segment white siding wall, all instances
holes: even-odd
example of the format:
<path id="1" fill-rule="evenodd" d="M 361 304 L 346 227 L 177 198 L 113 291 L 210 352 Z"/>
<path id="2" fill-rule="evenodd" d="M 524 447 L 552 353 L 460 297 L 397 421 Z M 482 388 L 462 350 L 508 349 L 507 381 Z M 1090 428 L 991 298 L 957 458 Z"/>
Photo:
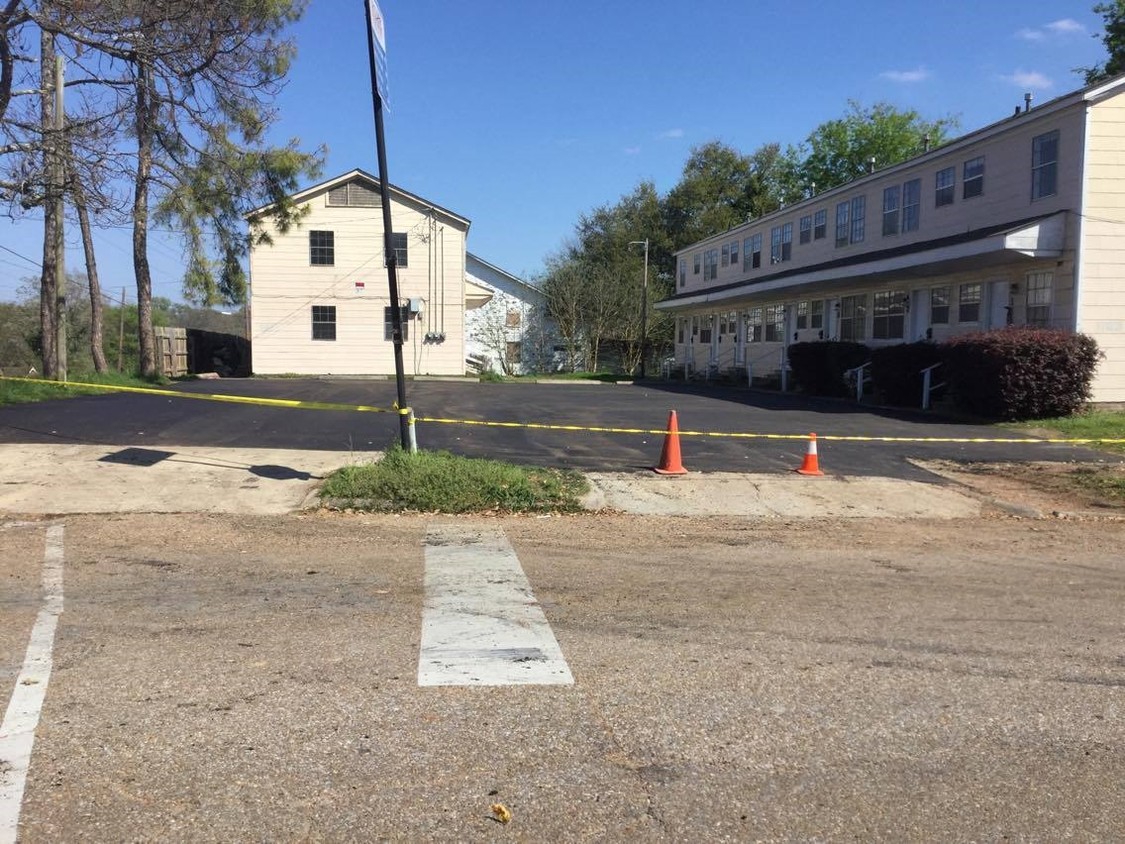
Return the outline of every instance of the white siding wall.
<path id="1" fill-rule="evenodd" d="M 1094 337 L 1107 357 L 1099 366 L 1094 385 L 1094 402 L 1125 402 L 1125 97 L 1120 96 L 1092 106 L 1089 117 L 1088 162 L 1085 204 L 1083 210 L 1081 260 L 1082 267 L 1078 329 Z"/>
<path id="2" fill-rule="evenodd" d="M 393 344 L 384 338 L 384 308 L 389 305 L 387 273 L 383 263 L 383 230 L 381 208 L 328 207 L 325 192 L 308 199 L 309 213 L 300 226 L 285 234 L 272 231 L 273 245 L 256 247 L 251 254 L 251 327 L 254 371 L 259 374 L 393 374 Z M 464 289 L 466 225 L 418 204 L 396 200 L 391 208 L 394 230 L 408 234 L 408 265 L 397 272 L 401 299 L 419 298 L 424 304 L 420 318 L 410 320 L 403 352 L 406 374 L 464 374 Z M 314 305 L 336 306 L 337 336 L 335 341 L 312 341 L 311 310 Z M 333 266 L 314 266 L 310 264 L 309 231 L 334 231 L 335 259 Z M 445 341 L 426 341 L 426 333 L 444 331 Z"/>
<path id="3" fill-rule="evenodd" d="M 489 357 L 492 371 L 502 372 L 500 357 L 505 354 L 505 345 L 510 342 L 520 344 L 520 360 L 507 368 L 512 375 L 556 370 L 552 349 L 555 342 L 554 328 L 545 317 L 545 297 L 541 292 L 522 283 L 471 256 L 467 256 L 467 276 L 469 280 L 495 292 L 493 297 L 485 306 L 465 311 L 466 331 L 466 354 Z M 518 318 L 509 320 L 509 314 L 518 314 Z"/>

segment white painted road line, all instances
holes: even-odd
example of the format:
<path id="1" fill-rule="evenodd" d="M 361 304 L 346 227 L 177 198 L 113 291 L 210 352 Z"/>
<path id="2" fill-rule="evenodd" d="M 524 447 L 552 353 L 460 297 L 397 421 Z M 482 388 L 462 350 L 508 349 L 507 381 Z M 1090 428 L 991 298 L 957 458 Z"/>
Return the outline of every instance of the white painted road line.
<path id="1" fill-rule="evenodd" d="M 493 526 L 440 525 L 427 530 L 424 585 L 425 595 L 418 675 L 419 686 L 506 685 L 554 685 L 573 684 L 573 678 L 552 631 L 515 554 L 501 528 Z"/>
<path id="2" fill-rule="evenodd" d="M 64 526 L 54 524 L 47 527 L 43 577 L 44 602 L 33 627 L 23 666 L 0 728 L 0 844 L 14 844 L 17 838 L 20 812 L 35 736 L 51 673 L 53 646 L 58 619 L 63 610 Z"/>

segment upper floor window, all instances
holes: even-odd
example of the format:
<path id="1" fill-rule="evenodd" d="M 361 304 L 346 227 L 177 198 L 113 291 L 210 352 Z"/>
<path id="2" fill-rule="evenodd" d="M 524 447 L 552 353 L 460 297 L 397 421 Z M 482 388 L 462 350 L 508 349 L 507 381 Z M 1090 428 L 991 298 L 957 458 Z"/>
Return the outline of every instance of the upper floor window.
<path id="1" fill-rule="evenodd" d="M 920 222 L 920 211 L 921 179 L 914 179 L 903 183 L 902 212 L 902 223 L 901 232 L 905 233 L 918 230 Z"/>
<path id="2" fill-rule="evenodd" d="M 392 307 L 388 306 L 384 308 L 384 339 L 387 341 L 393 341 L 393 323 L 394 313 Z M 403 341 L 409 340 L 409 319 L 410 315 L 408 306 L 401 306 L 399 312 Z"/>
<path id="3" fill-rule="evenodd" d="M 959 292 L 959 301 L 958 322 L 963 323 L 979 322 L 982 291 L 982 286 L 979 282 L 972 284 L 961 284 Z"/>
<path id="4" fill-rule="evenodd" d="M 955 179 L 955 168 L 951 166 L 937 171 L 935 179 L 935 207 L 940 207 L 954 203 Z"/>
<path id="5" fill-rule="evenodd" d="M 812 226 L 812 215 L 801 216 L 799 223 L 799 242 L 802 244 L 807 244 L 811 242 Z"/>
<path id="6" fill-rule="evenodd" d="M 985 158 L 980 156 L 964 162 L 963 167 L 963 200 L 982 195 L 984 191 Z"/>
<path id="7" fill-rule="evenodd" d="M 314 305 L 311 309 L 312 327 L 312 340 L 336 341 L 336 306 L 318 306 Z"/>
<path id="8" fill-rule="evenodd" d="M 1032 163 L 1032 201 L 1057 194 L 1057 172 L 1059 137 L 1059 132 L 1056 130 L 1033 138 Z"/>
<path id="9" fill-rule="evenodd" d="M 906 292 L 899 290 L 875 292 L 873 299 L 872 339 L 902 339 L 904 335 Z"/>
<path id="10" fill-rule="evenodd" d="M 704 282 L 713 280 L 717 277 L 717 273 L 719 258 L 719 249 L 711 249 L 704 252 Z"/>
<path id="11" fill-rule="evenodd" d="M 852 199 L 851 206 L 851 243 L 858 243 L 863 241 L 865 237 L 865 196 L 861 195 Z"/>
<path id="12" fill-rule="evenodd" d="M 1044 272 L 1028 273 L 1027 278 L 1026 323 L 1030 326 L 1048 327 L 1050 322 L 1050 310 L 1052 298 L 1053 272 Z"/>
<path id="13" fill-rule="evenodd" d="M 728 244 L 723 244 L 721 251 L 721 266 L 726 267 L 730 264 L 730 249 Z"/>
<path id="14" fill-rule="evenodd" d="M 845 201 L 837 204 L 836 215 L 836 247 L 847 246 L 849 233 L 849 223 L 850 201 Z"/>
<path id="15" fill-rule="evenodd" d="M 866 293 L 852 296 L 842 297 L 840 302 L 838 334 L 841 341 L 861 341 L 865 338 L 866 316 Z"/>
<path id="16" fill-rule="evenodd" d="M 743 240 L 742 246 L 743 254 L 743 270 L 750 270 L 752 260 L 751 256 L 752 240 L 749 236 Z"/>
<path id="17" fill-rule="evenodd" d="M 730 242 L 730 265 L 736 267 L 738 266 L 739 260 L 739 242 L 737 240 Z"/>
<path id="18" fill-rule="evenodd" d="M 897 235 L 899 230 L 900 190 L 898 184 L 884 189 L 883 196 L 883 217 L 882 232 L 883 236 Z"/>
<path id="19" fill-rule="evenodd" d="M 775 264 L 790 260 L 791 256 L 793 226 L 792 222 L 771 228 L 771 263 Z"/>
<path id="20" fill-rule="evenodd" d="M 395 254 L 396 266 L 402 268 L 408 267 L 408 242 L 406 233 L 392 233 L 392 244 Z"/>
<path id="21" fill-rule="evenodd" d="M 695 253 L 693 257 L 693 274 L 697 276 L 700 272 L 700 262 L 701 258 L 700 253 Z"/>
<path id="22" fill-rule="evenodd" d="M 334 231 L 309 231 L 310 255 L 310 265 L 334 266 Z"/>
<path id="23" fill-rule="evenodd" d="M 686 258 L 680 258 L 679 263 L 679 287 L 684 287 L 686 283 L 686 273 L 687 263 Z"/>
<path id="24" fill-rule="evenodd" d="M 930 292 L 930 323 L 933 325 L 949 323 L 950 300 L 950 291 L 949 287 L 944 286 L 932 288 Z"/>
<path id="25" fill-rule="evenodd" d="M 818 240 L 826 238 L 827 230 L 827 209 L 820 209 L 814 213 L 814 227 L 813 236 L 814 240 Z"/>
<path id="26" fill-rule="evenodd" d="M 751 267 L 755 269 L 761 267 L 761 261 L 763 238 L 762 234 L 758 233 L 751 236 L 751 251 L 749 257 Z"/>

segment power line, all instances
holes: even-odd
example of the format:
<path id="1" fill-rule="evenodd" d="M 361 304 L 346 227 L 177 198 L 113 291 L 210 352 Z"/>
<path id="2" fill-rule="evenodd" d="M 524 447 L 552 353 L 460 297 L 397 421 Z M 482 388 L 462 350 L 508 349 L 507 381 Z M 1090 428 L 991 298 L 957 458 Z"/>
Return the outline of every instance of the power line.
<path id="1" fill-rule="evenodd" d="M 41 269 L 41 263 L 29 258 L 5 246 L 0 245 L 0 249 L 10 253 L 32 264 L 37 268 Z"/>

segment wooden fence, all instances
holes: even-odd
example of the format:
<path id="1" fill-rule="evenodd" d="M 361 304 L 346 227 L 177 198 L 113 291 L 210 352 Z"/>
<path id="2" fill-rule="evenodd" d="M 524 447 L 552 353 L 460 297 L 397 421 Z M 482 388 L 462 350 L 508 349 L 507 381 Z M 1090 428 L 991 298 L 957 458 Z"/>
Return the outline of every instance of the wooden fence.
<path id="1" fill-rule="evenodd" d="M 178 377 L 188 374 L 188 362 L 187 333 L 185 328 L 179 327 L 155 327 L 157 362 L 163 375 L 167 377 Z"/>

